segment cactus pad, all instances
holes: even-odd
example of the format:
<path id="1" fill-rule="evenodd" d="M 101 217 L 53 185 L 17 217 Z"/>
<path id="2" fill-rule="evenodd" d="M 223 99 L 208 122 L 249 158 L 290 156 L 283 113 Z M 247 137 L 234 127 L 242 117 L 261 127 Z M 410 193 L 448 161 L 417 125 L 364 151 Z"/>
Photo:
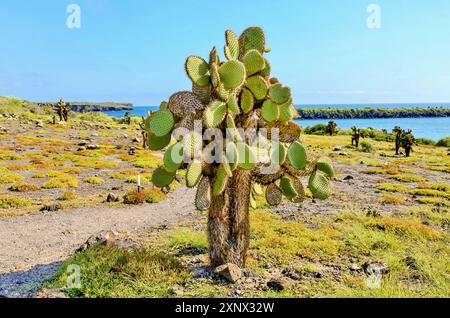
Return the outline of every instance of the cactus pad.
<path id="1" fill-rule="evenodd" d="M 210 66 L 214 64 L 218 65 L 220 64 L 220 60 L 218 52 L 217 53 L 216 47 L 213 47 L 210 52 L 209 57 L 209 64 Z"/>
<path id="2" fill-rule="evenodd" d="M 279 120 L 281 120 L 283 122 L 287 122 L 293 118 L 292 107 L 292 100 L 290 99 L 285 103 L 279 106 L 280 113 Z"/>
<path id="3" fill-rule="evenodd" d="M 249 113 L 252 109 L 253 111 L 254 103 L 254 99 L 253 94 L 249 90 L 244 88 L 242 91 L 241 96 L 241 108 L 244 114 Z"/>
<path id="4" fill-rule="evenodd" d="M 280 128 L 279 135 L 281 143 L 282 142 L 290 143 L 298 141 L 300 137 L 301 131 L 301 130 L 300 126 L 295 123 L 291 121 L 289 121 L 286 125 L 282 125 Z"/>
<path id="5" fill-rule="evenodd" d="M 307 156 L 306 151 L 303 145 L 298 142 L 293 142 L 295 143 L 292 143 L 288 150 L 288 155 L 289 161 L 294 168 L 297 169 L 303 170 L 305 167 L 307 163 Z"/>
<path id="6" fill-rule="evenodd" d="M 229 99 L 227 105 L 229 112 L 233 114 L 233 115 L 237 115 L 241 112 L 240 111 L 236 96 L 232 95 Z"/>
<path id="7" fill-rule="evenodd" d="M 286 177 L 281 178 L 280 183 L 280 187 L 283 194 L 284 195 L 289 199 L 292 199 L 298 196 L 298 194 L 296 190 L 295 189 L 290 177 L 284 176 Z"/>
<path id="8" fill-rule="evenodd" d="M 167 146 L 170 143 L 171 139 L 171 135 L 170 133 L 161 137 L 154 135 L 150 132 L 148 135 L 147 142 L 149 149 L 154 151 L 161 150 Z"/>
<path id="9" fill-rule="evenodd" d="M 280 189 L 275 183 L 271 183 L 266 189 L 265 194 L 266 201 L 267 201 L 269 205 L 274 206 L 278 205 L 281 203 L 282 199 L 282 193 Z"/>
<path id="10" fill-rule="evenodd" d="M 196 110 L 203 110 L 205 107 L 200 99 L 194 93 L 187 91 L 181 91 L 183 92 L 178 92 L 172 95 L 169 100 L 168 106 L 168 110 L 178 117 L 183 117 L 188 114 Z"/>
<path id="11" fill-rule="evenodd" d="M 227 144 L 226 149 L 225 156 L 226 154 L 227 161 L 232 171 L 236 169 L 238 165 L 239 161 L 237 145 L 234 143 L 231 142 Z"/>
<path id="12" fill-rule="evenodd" d="M 228 60 L 237 60 L 239 56 L 239 41 L 237 35 L 231 30 L 227 30 L 225 31 L 226 45 L 224 51 L 225 55 Z"/>
<path id="13" fill-rule="evenodd" d="M 164 154 L 163 160 L 164 164 L 164 168 L 169 172 L 174 172 L 179 168 L 182 163 L 184 158 L 183 147 L 182 143 L 178 142 L 169 147 Z"/>
<path id="14" fill-rule="evenodd" d="M 194 83 L 192 86 L 192 91 L 195 95 L 201 102 L 203 105 L 207 105 L 210 101 L 211 95 L 211 85 L 208 85 L 203 87 L 197 86 Z"/>
<path id="15" fill-rule="evenodd" d="M 163 167 L 159 167 L 153 172 L 152 177 L 152 183 L 157 187 L 162 188 L 168 186 L 173 181 L 175 176 L 175 172 L 170 172 L 164 169 Z"/>
<path id="16" fill-rule="evenodd" d="M 160 137 L 166 135 L 170 133 L 174 125 L 174 119 L 173 115 L 170 111 L 160 110 L 152 114 L 150 118 L 149 124 L 149 128 L 152 133 L 153 134 Z"/>
<path id="17" fill-rule="evenodd" d="M 247 76 L 250 76 L 255 74 L 261 71 L 265 68 L 265 60 L 259 51 L 252 49 L 254 50 L 249 50 L 245 55 L 243 59 L 243 62 L 245 66 L 247 74 Z"/>
<path id="18" fill-rule="evenodd" d="M 249 197 L 249 204 L 252 209 L 256 209 L 257 208 L 257 204 L 255 199 L 252 193 L 253 192 L 250 192 Z"/>
<path id="19" fill-rule="evenodd" d="M 204 112 L 204 120 L 206 127 L 210 128 L 214 128 L 218 126 L 222 123 L 225 118 L 227 109 L 226 104 L 220 101 L 215 100 L 210 103 Z"/>
<path id="20" fill-rule="evenodd" d="M 220 84 L 220 76 L 218 70 L 218 64 L 213 63 L 210 67 L 210 72 L 211 82 L 214 88 L 218 88 Z"/>
<path id="21" fill-rule="evenodd" d="M 183 150 L 185 158 L 187 158 L 191 159 L 195 157 L 200 157 L 203 142 L 201 134 L 195 131 L 191 131 L 191 132 L 184 136 L 182 141 L 183 145 Z"/>
<path id="22" fill-rule="evenodd" d="M 200 181 L 197 188 L 195 200 L 195 204 L 197 209 L 201 211 L 205 211 L 205 210 L 209 209 L 211 201 L 211 188 L 209 179 L 207 176 L 203 176 Z"/>
<path id="23" fill-rule="evenodd" d="M 198 183 L 200 180 L 202 176 L 202 166 L 201 162 L 192 161 L 188 166 L 186 172 L 186 185 L 189 187 L 195 187 Z"/>
<path id="24" fill-rule="evenodd" d="M 256 195 L 263 195 L 264 193 L 263 189 L 261 185 L 257 183 L 254 183 L 252 188 L 252 192 Z"/>
<path id="25" fill-rule="evenodd" d="M 331 178 L 334 176 L 334 171 L 332 163 L 329 157 L 320 157 L 316 164 L 317 169 L 321 171 Z"/>
<path id="26" fill-rule="evenodd" d="M 237 145 L 239 163 L 239 167 L 246 170 L 250 170 L 254 168 L 256 164 L 256 157 L 254 152 L 249 145 L 243 142 L 239 142 Z"/>
<path id="27" fill-rule="evenodd" d="M 263 119 L 269 122 L 275 121 L 279 118 L 280 112 L 279 106 L 270 100 L 265 100 L 261 109 L 261 115 Z"/>
<path id="28" fill-rule="evenodd" d="M 223 167 L 221 166 L 217 169 L 215 178 L 213 183 L 213 187 L 212 191 L 215 196 L 222 194 L 226 187 L 229 177 L 227 173 Z"/>
<path id="29" fill-rule="evenodd" d="M 160 104 L 160 105 L 159 109 L 162 110 L 168 110 L 168 103 L 166 101 L 162 101 Z"/>
<path id="30" fill-rule="evenodd" d="M 254 76 L 247 78 L 246 85 L 246 86 L 253 94 L 256 100 L 261 100 L 265 98 L 267 94 L 268 89 L 268 85 L 264 78 L 260 76 Z"/>
<path id="31" fill-rule="evenodd" d="M 271 162 L 275 164 L 282 165 L 286 159 L 287 152 L 285 147 L 282 143 L 278 142 L 274 142 L 271 146 L 270 151 L 270 156 Z"/>
<path id="32" fill-rule="evenodd" d="M 323 200 L 327 199 L 331 194 L 331 189 L 329 181 L 326 176 L 322 173 L 318 171 L 316 171 L 311 175 L 309 179 L 308 186 L 311 192 L 315 198 Z"/>
<path id="33" fill-rule="evenodd" d="M 250 27 L 243 31 L 243 32 L 239 38 L 239 42 L 240 52 L 241 56 L 244 56 L 247 51 L 254 49 L 258 50 L 262 55 L 265 51 L 265 35 L 262 29 L 258 27 Z"/>
<path id="34" fill-rule="evenodd" d="M 299 179 L 297 178 L 292 178 L 291 181 L 292 185 L 297 193 L 297 196 L 290 199 L 290 201 L 294 202 L 295 203 L 300 203 L 304 201 L 305 197 L 305 193 L 303 185 Z"/>
<path id="35" fill-rule="evenodd" d="M 266 58 L 265 60 L 265 68 L 261 71 L 260 75 L 268 79 L 270 77 L 271 73 L 271 66 L 268 60 Z"/>
<path id="36" fill-rule="evenodd" d="M 209 65 L 205 60 L 200 57 L 196 56 L 189 56 L 186 61 L 185 65 L 185 69 L 187 74 L 194 84 L 201 87 L 207 86 L 209 83 Z"/>
<path id="37" fill-rule="evenodd" d="M 240 62 L 236 60 L 233 60 L 226 62 L 219 67 L 218 72 L 219 72 L 220 80 L 223 84 L 225 89 L 230 90 L 238 88 L 244 83 L 246 75 L 245 70 L 245 66 Z"/>
<path id="38" fill-rule="evenodd" d="M 282 104 L 287 102 L 291 96 L 291 92 L 289 87 L 283 87 L 281 84 L 277 83 L 277 84 L 272 85 L 269 90 L 269 96 L 274 102 L 278 104 Z"/>

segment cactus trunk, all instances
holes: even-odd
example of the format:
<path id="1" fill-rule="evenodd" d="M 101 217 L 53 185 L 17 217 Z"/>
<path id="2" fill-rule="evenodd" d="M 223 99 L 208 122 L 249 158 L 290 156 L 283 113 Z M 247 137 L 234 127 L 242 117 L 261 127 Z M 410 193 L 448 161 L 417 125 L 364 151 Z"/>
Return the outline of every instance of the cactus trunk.
<path id="1" fill-rule="evenodd" d="M 249 245 L 249 200 L 251 187 L 250 172 L 238 169 L 233 175 L 226 190 L 222 194 L 212 197 L 211 206 L 209 210 L 208 224 L 209 253 L 211 266 L 215 267 L 227 263 L 232 263 L 245 268 L 247 250 Z"/>

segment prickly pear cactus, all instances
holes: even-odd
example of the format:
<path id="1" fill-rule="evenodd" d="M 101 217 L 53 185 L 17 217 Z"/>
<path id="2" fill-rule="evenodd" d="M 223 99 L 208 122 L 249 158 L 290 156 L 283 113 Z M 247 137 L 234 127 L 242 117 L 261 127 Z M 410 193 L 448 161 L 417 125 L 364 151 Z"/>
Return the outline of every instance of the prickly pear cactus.
<path id="1" fill-rule="evenodd" d="M 301 129 L 293 121 L 298 115 L 293 103 L 290 89 L 271 76 L 271 67 L 264 55 L 271 50 L 266 47 L 266 36 L 260 27 L 249 27 L 239 37 L 231 30 L 225 31 L 224 61 L 220 58 L 216 48 L 212 49 L 207 60 L 197 56 L 188 56 L 184 68 L 192 83 L 192 90 L 174 93 L 167 102 L 162 102 L 160 110 L 149 115 L 145 122 L 148 133 L 148 146 L 152 151 L 165 149 L 164 164 L 153 173 L 153 184 L 158 187 L 166 187 L 174 180 L 178 169 L 186 169 L 186 186 L 197 187 L 195 203 L 198 210 L 210 210 L 210 215 L 222 205 L 213 200 L 229 196 L 225 203 L 230 202 L 228 209 L 240 209 L 248 214 L 248 206 L 256 206 L 255 196 L 260 192 L 270 205 L 278 205 L 284 198 L 297 203 L 302 202 L 305 197 L 304 185 L 300 178 L 309 176 L 308 186 L 314 197 L 324 200 L 331 195 L 330 179 L 334 174 L 331 162 L 328 158 L 312 159 L 299 139 Z M 223 247 L 220 252 L 229 256 L 215 256 L 219 263 L 231 260 L 238 265 L 243 263 L 241 252 L 234 251 L 235 257 L 231 257 L 232 252 L 222 252 L 233 247 Z M 215 222 L 209 226 L 210 231 L 221 232 Z M 224 223 L 236 221 L 236 216 L 230 221 L 226 215 Z M 235 212 L 220 211 L 231 215 Z M 242 261 L 236 259 L 239 252 Z M 241 195 L 245 200 L 235 198 Z M 222 240 L 228 236 L 222 233 Z M 253 136 L 249 131 L 257 132 Z M 210 244 L 215 240 L 210 237 Z"/>

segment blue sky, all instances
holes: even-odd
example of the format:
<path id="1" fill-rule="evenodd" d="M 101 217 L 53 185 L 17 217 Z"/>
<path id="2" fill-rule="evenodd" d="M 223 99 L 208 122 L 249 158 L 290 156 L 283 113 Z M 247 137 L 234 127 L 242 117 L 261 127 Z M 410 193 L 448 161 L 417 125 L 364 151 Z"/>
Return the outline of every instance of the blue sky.
<path id="1" fill-rule="evenodd" d="M 267 56 L 272 65 L 273 75 L 292 88 L 295 104 L 314 103 L 450 102 L 450 1 L 446 0 L 307 0 L 240 0 L 214 1 L 174 0 L 170 1 L 142 0 L 39 0 L 1 0 L 0 5 L 0 95 L 13 96 L 39 101 L 56 99 L 96 101 L 128 101 L 140 105 L 155 105 L 175 91 L 189 89 L 191 84 L 184 73 L 183 66 L 186 57 L 191 54 L 207 56 L 212 46 L 223 49 L 225 29 L 230 28 L 239 33 L 248 26 L 259 25 L 266 30 L 268 46 L 273 50 Z M 81 29 L 66 28 L 67 5 L 77 3 L 81 9 Z M 368 29 L 366 22 L 369 15 L 366 10 L 372 2 L 381 7 L 381 29 Z"/>

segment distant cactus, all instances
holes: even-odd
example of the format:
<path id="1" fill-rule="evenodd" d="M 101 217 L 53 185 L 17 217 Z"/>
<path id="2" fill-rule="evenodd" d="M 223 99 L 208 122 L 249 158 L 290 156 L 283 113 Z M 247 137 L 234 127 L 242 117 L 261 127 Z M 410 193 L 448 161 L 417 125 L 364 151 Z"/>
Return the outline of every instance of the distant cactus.
<path id="1" fill-rule="evenodd" d="M 417 144 L 416 143 L 416 140 L 413 134 L 411 129 L 407 130 L 409 131 L 403 131 L 401 138 L 401 145 L 405 150 L 405 156 L 408 157 L 409 157 L 412 150 L 413 145 Z"/>
<path id="2" fill-rule="evenodd" d="M 146 124 L 146 120 L 142 115 L 142 119 L 140 123 L 139 122 L 139 126 L 141 130 L 143 146 L 142 145 L 143 149 L 147 149 L 147 144 L 148 134 L 146 128 L 145 129 Z"/>
<path id="3" fill-rule="evenodd" d="M 124 115 L 124 123 L 128 125 L 132 124 L 131 123 L 131 117 L 129 112 L 125 112 Z"/>
<path id="4" fill-rule="evenodd" d="M 395 135 L 395 154 L 398 155 L 399 155 L 399 151 L 401 146 L 401 138 L 404 131 L 401 127 L 397 126 L 395 126 L 393 130 L 393 132 Z"/>
<path id="5" fill-rule="evenodd" d="M 68 115 L 71 109 L 70 105 L 69 103 L 65 103 L 63 99 L 61 98 L 57 104 L 53 105 L 53 107 L 59 117 L 60 121 L 68 121 Z"/>
<path id="6" fill-rule="evenodd" d="M 364 132 L 360 129 L 355 126 L 354 126 L 351 128 L 352 132 L 352 136 L 351 141 L 353 146 L 354 145 L 357 149 L 359 146 L 359 142 L 360 138 L 364 138 Z"/>
<path id="7" fill-rule="evenodd" d="M 293 120 L 297 115 L 292 100 L 290 88 L 282 85 L 277 79 L 270 77 L 271 67 L 264 54 L 268 52 L 264 31 L 258 27 L 249 27 L 238 38 L 232 30 L 226 30 L 225 61 L 221 61 L 216 49 L 212 49 L 207 60 L 197 56 L 188 56 L 184 68 L 192 83 L 192 90 L 175 93 L 144 121 L 148 135 L 148 147 L 152 150 L 159 150 L 168 147 L 164 154 L 163 165 L 154 171 L 152 181 L 156 187 L 166 187 L 174 180 L 177 170 L 186 168 L 186 186 L 197 187 L 195 203 L 198 210 L 208 210 L 208 225 L 209 253 L 211 265 L 215 266 L 230 262 L 240 266 L 245 266 L 247 249 L 249 245 L 249 206 L 256 206 L 255 195 L 262 194 L 261 186 L 266 187 L 265 196 L 270 205 L 280 204 L 282 196 L 295 203 L 302 202 L 306 195 L 300 177 L 309 176 L 308 187 L 317 199 L 327 199 L 331 194 L 330 178 L 335 174 L 329 158 L 312 159 L 308 157 L 305 147 L 300 143 L 300 128 Z M 265 128 L 268 134 L 264 135 Z"/>
<path id="8" fill-rule="evenodd" d="M 329 121 L 327 125 L 327 131 L 331 137 L 332 136 L 335 134 L 335 133 L 337 126 L 336 122 L 332 121 Z"/>

